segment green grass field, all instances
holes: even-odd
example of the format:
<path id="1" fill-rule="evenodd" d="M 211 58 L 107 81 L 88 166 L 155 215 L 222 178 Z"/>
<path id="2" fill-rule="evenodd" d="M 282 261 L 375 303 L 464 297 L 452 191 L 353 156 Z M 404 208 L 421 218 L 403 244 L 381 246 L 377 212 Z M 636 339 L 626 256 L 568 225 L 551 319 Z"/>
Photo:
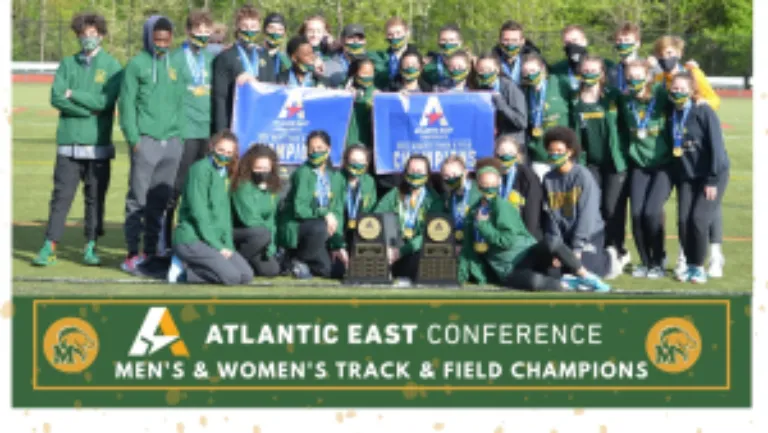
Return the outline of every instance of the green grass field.
<path id="1" fill-rule="evenodd" d="M 83 199 L 78 195 L 69 214 L 69 226 L 58 248 L 59 264 L 49 268 L 36 268 L 29 264 L 42 244 L 47 220 L 56 148 L 55 144 L 56 112 L 49 104 L 49 86 L 42 84 L 16 84 L 13 89 L 13 253 L 14 291 L 19 295 L 61 296 L 152 296 L 195 295 L 212 296 L 340 296 L 344 297 L 391 296 L 456 296 L 460 291 L 441 289 L 377 289 L 344 287 L 330 281 L 298 283 L 286 278 L 273 280 L 253 287 L 175 286 L 151 283 L 124 284 L 113 280 L 133 279 L 118 268 L 125 255 L 122 226 L 129 163 L 126 146 L 116 124 L 114 135 L 118 154 L 113 163 L 111 185 L 107 196 L 106 219 L 107 234 L 100 242 L 101 268 L 89 268 L 80 264 L 84 242 L 82 229 Z M 611 283 L 618 289 L 637 291 L 677 290 L 726 291 L 750 291 L 752 286 L 752 101 L 748 99 L 728 99 L 723 101 L 720 114 L 725 130 L 726 142 L 731 162 L 731 176 L 724 202 L 725 235 L 724 250 L 727 260 L 724 279 L 710 281 L 702 287 L 678 283 L 671 278 L 654 281 L 623 276 Z M 673 194 L 666 207 L 668 232 L 667 251 L 671 258 L 677 258 L 678 244 L 676 237 L 676 200 Z M 514 291 L 498 291 L 487 288 L 469 288 L 473 296 L 516 296 L 521 293 Z M 92 283 L 54 281 L 59 278 L 90 279 Z M 633 260 L 638 255 L 633 251 Z"/>

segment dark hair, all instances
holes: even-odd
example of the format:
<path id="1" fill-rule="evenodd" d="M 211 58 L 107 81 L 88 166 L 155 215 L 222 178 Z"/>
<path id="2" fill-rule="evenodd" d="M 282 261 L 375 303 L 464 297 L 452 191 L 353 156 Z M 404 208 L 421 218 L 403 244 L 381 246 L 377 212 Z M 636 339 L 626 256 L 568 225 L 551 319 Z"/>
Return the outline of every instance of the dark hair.
<path id="1" fill-rule="evenodd" d="M 173 32 L 173 24 L 169 19 L 164 17 L 160 17 L 156 22 L 152 28 L 152 32 L 163 31 Z"/>
<path id="2" fill-rule="evenodd" d="M 675 73 L 670 81 L 670 85 L 677 79 L 683 79 L 689 82 L 691 89 L 691 99 L 695 102 L 702 100 L 701 92 L 695 78 L 690 71 L 686 71 L 680 72 Z"/>
<path id="3" fill-rule="evenodd" d="M 470 88 L 477 90 L 482 90 L 478 83 L 478 79 L 479 75 L 478 68 L 481 61 L 488 60 L 492 61 L 496 68 L 499 73 L 501 72 L 501 66 L 500 61 L 498 57 L 490 53 L 484 54 L 477 58 L 474 63 L 474 66 L 471 70 L 471 72 L 467 82 Z M 501 77 L 499 74 L 499 80 Z"/>
<path id="4" fill-rule="evenodd" d="M 239 156 L 239 142 L 237 137 L 232 131 L 228 129 L 224 129 L 214 135 L 210 138 L 209 145 L 212 150 L 220 141 L 227 140 L 234 142 L 235 146 L 235 150 L 233 158 L 231 163 L 227 167 L 227 171 L 230 178 L 237 172 Z"/>
<path id="5" fill-rule="evenodd" d="M 357 151 L 361 151 L 365 153 L 368 163 L 369 167 L 371 163 L 371 153 L 368 148 L 361 144 L 354 144 L 347 146 L 343 154 L 342 162 L 345 167 L 349 162 L 349 158 L 352 152 Z"/>
<path id="6" fill-rule="evenodd" d="M 467 51 L 463 50 L 459 50 L 457 51 L 446 58 L 446 64 L 455 58 L 460 57 L 464 58 L 467 62 L 470 69 L 472 69 L 473 64 L 472 63 L 472 59 L 470 55 Z"/>
<path id="7" fill-rule="evenodd" d="M 424 65 L 424 61 L 423 57 L 418 51 L 414 50 L 406 50 L 401 57 L 399 62 L 398 69 L 399 70 L 403 69 L 403 64 L 406 57 L 413 56 L 415 56 L 418 60 L 419 65 L 423 70 Z"/>
<path id="8" fill-rule="evenodd" d="M 298 50 L 300 46 L 306 44 L 310 44 L 309 40 L 303 35 L 299 34 L 291 38 L 287 44 L 286 48 L 286 52 L 289 57 L 292 57 Z"/>
<path id="9" fill-rule="evenodd" d="M 209 12 L 205 10 L 197 10 L 190 13 L 187 18 L 186 24 L 186 28 L 189 32 L 194 28 L 204 24 L 208 26 L 213 26 L 213 21 Z"/>
<path id="10" fill-rule="evenodd" d="M 426 172 L 427 179 L 432 179 L 431 165 L 430 161 L 425 155 L 421 154 L 411 154 L 407 160 L 404 166 L 402 175 L 400 183 L 398 187 L 399 192 L 404 195 L 408 193 L 408 184 L 406 178 L 408 168 L 412 161 L 420 160 L 425 162 L 427 169 L 427 174 Z"/>
<path id="11" fill-rule="evenodd" d="M 251 4 L 245 5 L 238 9 L 235 14 L 235 29 L 237 32 L 240 21 L 244 19 L 253 19 L 261 21 L 261 14 L 259 10 Z"/>
<path id="12" fill-rule="evenodd" d="M 271 161 L 272 167 L 267 180 L 267 187 L 270 192 L 277 193 L 280 189 L 279 164 L 276 152 L 268 146 L 263 144 L 254 144 L 242 157 L 238 165 L 236 173 L 233 177 L 230 190 L 235 193 L 241 183 L 252 181 L 252 168 L 255 160 L 262 158 L 267 158 Z"/>
<path id="13" fill-rule="evenodd" d="M 639 42 L 641 35 L 641 29 L 637 24 L 629 22 L 624 22 L 617 30 L 615 34 L 615 38 L 617 38 L 621 35 L 628 34 L 632 34 L 636 36 Z"/>
<path id="14" fill-rule="evenodd" d="M 601 93 L 605 90 L 606 85 L 607 73 L 604 60 L 602 57 L 595 55 L 587 55 L 581 62 L 579 66 L 579 74 L 582 74 L 581 68 L 588 62 L 595 62 L 599 64 L 602 73 L 602 77 L 599 82 Z M 580 87 L 583 89 L 583 83 Z"/>
<path id="15" fill-rule="evenodd" d="M 349 69 L 348 76 L 347 78 L 350 79 L 356 77 L 359 71 L 365 64 L 369 64 L 373 67 L 375 72 L 375 66 L 370 58 L 361 58 L 354 60 Z"/>
<path id="16" fill-rule="evenodd" d="M 502 36 L 503 32 L 508 31 L 520 31 L 522 34 L 524 31 L 523 25 L 518 22 L 513 20 L 509 20 L 505 22 L 502 25 L 500 29 L 499 36 L 500 37 Z"/>
<path id="17" fill-rule="evenodd" d="M 475 167 L 475 173 L 479 173 L 480 170 L 486 167 L 492 167 L 501 175 L 505 170 L 500 160 L 494 157 L 488 157 L 480 159 L 476 162 Z M 479 182 L 479 176 L 478 179 Z"/>
<path id="18" fill-rule="evenodd" d="M 95 27 L 100 36 L 105 36 L 107 33 L 107 24 L 105 18 L 97 14 L 88 13 L 84 14 L 80 14 L 74 17 L 71 23 L 71 28 L 74 33 L 78 35 L 82 34 L 87 27 Z"/>
<path id="19" fill-rule="evenodd" d="M 331 145 L 331 139 L 328 133 L 324 130 L 312 130 L 308 135 L 306 139 L 306 145 L 308 149 L 311 139 L 318 138 L 322 140 L 330 147 Z"/>
<path id="20" fill-rule="evenodd" d="M 570 128 L 562 126 L 557 126 L 546 130 L 543 140 L 545 150 L 549 148 L 549 146 L 552 142 L 559 141 L 565 144 L 566 148 L 572 152 L 571 158 L 575 160 L 581 151 L 581 147 L 576 133 Z"/>

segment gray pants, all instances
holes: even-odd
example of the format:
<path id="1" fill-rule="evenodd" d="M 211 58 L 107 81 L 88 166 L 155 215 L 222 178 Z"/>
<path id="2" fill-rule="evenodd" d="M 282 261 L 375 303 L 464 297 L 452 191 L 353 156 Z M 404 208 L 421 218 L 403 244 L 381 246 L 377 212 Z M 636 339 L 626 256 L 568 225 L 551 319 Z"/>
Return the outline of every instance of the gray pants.
<path id="1" fill-rule="evenodd" d="M 138 253 L 142 232 L 144 236 L 144 252 L 149 256 L 155 254 L 162 223 L 162 216 L 167 207 L 173 191 L 176 175 L 183 150 L 182 144 L 178 138 L 171 138 L 167 140 L 157 140 L 147 136 L 143 136 L 131 154 L 131 162 L 129 184 L 129 190 L 126 197 L 124 230 L 129 257 Z"/>
<path id="2" fill-rule="evenodd" d="M 274 277 L 278 275 L 280 271 L 280 265 L 274 257 L 265 258 L 264 254 L 273 239 L 270 232 L 266 227 L 251 227 L 249 228 L 235 228 L 233 232 L 234 242 L 236 250 L 243 256 L 254 270 L 255 275 L 266 277 Z"/>
<path id="3" fill-rule="evenodd" d="M 250 265 L 238 252 L 234 251 L 229 259 L 225 258 L 220 252 L 201 241 L 193 243 L 174 246 L 174 252 L 187 266 L 186 270 L 188 283 L 208 283 L 228 285 L 244 285 L 250 283 L 253 279 L 254 275 Z"/>

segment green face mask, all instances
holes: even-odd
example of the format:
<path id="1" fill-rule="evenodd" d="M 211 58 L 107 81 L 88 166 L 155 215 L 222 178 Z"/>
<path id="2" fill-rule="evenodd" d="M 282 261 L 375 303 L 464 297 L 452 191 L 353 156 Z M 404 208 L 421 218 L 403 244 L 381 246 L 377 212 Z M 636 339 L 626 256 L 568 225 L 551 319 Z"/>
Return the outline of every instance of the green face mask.
<path id="1" fill-rule="evenodd" d="M 451 78 L 454 83 L 459 83 L 463 81 L 467 78 L 469 71 L 466 69 L 454 69 L 450 71 Z"/>
<path id="2" fill-rule="evenodd" d="M 497 80 L 498 74 L 497 72 L 490 72 L 492 73 L 478 74 L 478 85 L 485 88 L 490 88 L 494 85 Z"/>
<path id="3" fill-rule="evenodd" d="M 280 45 L 280 44 L 284 38 L 284 34 L 276 33 L 268 33 L 267 32 L 265 41 L 270 47 L 274 48 Z"/>
<path id="4" fill-rule="evenodd" d="M 365 51 L 365 44 L 360 42 L 351 42 L 345 44 L 346 50 L 349 53 L 355 55 L 363 54 Z"/>
<path id="5" fill-rule="evenodd" d="M 347 172 L 354 177 L 358 177 L 363 175 L 366 171 L 366 164 L 356 163 L 349 163 L 346 168 Z"/>
<path id="6" fill-rule="evenodd" d="M 401 70 L 401 74 L 404 80 L 408 82 L 412 82 L 417 80 L 422 72 L 417 68 L 415 67 L 408 67 L 410 68 L 405 68 Z"/>
<path id="7" fill-rule="evenodd" d="M 548 153 L 548 159 L 549 163 L 552 167 L 556 169 L 562 167 L 569 159 L 567 153 Z"/>
<path id="8" fill-rule="evenodd" d="M 190 39 L 190 42 L 194 45 L 199 48 L 203 48 L 207 46 L 210 37 L 207 35 L 200 34 L 200 35 L 193 34 Z"/>
<path id="9" fill-rule="evenodd" d="M 503 154 L 498 156 L 498 157 L 502 163 L 502 164 L 505 168 L 509 168 L 511 167 L 516 163 L 517 159 L 517 155 L 505 154 Z"/>
<path id="10" fill-rule="evenodd" d="M 315 68 L 315 64 L 308 64 L 298 63 L 297 65 L 300 71 L 304 73 L 309 72 L 314 72 Z"/>
<path id="11" fill-rule="evenodd" d="M 615 47 L 620 57 L 620 58 L 624 59 L 630 56 L 634 53 L 635 49 L 635 43 L 616 43 Z"/>
<path id="12" fill-rule="evenodd" d="M 403 37 L 399 38 L 392 38 L 388 39 L 389 44 L 391 50 L 395 51 L 399 50 L 404 47 L 406 43 L 406 39 Z"/>
<path id="13" fill-rule="evenodd" d="M 481 186 L 480 191 L 485 199 L 488 200 L 493 200 L 498 194 L 498 187 L 482 187 Z"/>
<path id="14" fill-rule="evenodd" d="M 681 92 L 670 92 L 670 100 L 679 108 L 681 108 L 687 104 L 690 99 L 690 94 Z"/>
<path id="15" fill-rule="evenodd" d="M 216 165 L 220 167 L 224 167 L 228 166 L 231 162 L 233 157 L 214 152 L 212 155 L 213 160 Z"/>
<path id="16" fill-rule="evenodd" d="M 259 31 L 255 30 L 247 30 L 239 29 L 238 32 L 241 40 L 242 40 L 247 43 L 251 44 L 256 43 L 256 40 L 258 36 Z"/>
<path id="17" fill-rule="evenodd" d="M 154 51 L 156 54 L 160 54 L 160 55 L 168 53 L 169 49 L 169 47 L 161 47 L 157 45 L 154 45 Z"/>
<path id="18" fill-rule="evenodd" d="M 508 57 L 512 58 L 516 57 L 519 53 L 521 49 L 521 46 L 516 44 L 510 44 L 508 45 L 501 45 L 502 48 L 504 52 Z"/>
<path id="19" fill-rule="evenodd" d="M 530 86 L 538 86 L 541 82 L 543 78 L 541 71 L 537 71 L 537 72 L 525 75 L 524 78 L 525 82 Z"/>
<path id="20" fill-rule="evenodd" d="M 313 152 L 309 154 L 309 160 L 310 164 L 316 167 L 320 166 L 327 161 L 329 155 L 329 151 L 321 151 L 317 152 Z"/>
<path id="21" fill-rule="evenodd" d="M 101 39 L 98 37 L 82 37 L 79 41 L 82 49 L 86 52 L 90 52 L 96 49 L 100 44 Z"/>
<path id="22" fill-rule="evenodd" d="M 627 83 L 629 89 L 631 93 L 636 94 L 640 93 L 642 90 L 645 84 L 645 80 L 641 79 L 630 79 Z"/>
<path id="23" fill-rule="evenodd" d="M 459 50 L 460 46 L 460 44 L 456 43 L 444 43 L 440 45 L 440 47 L 442 52 L 444 56 L 449 56 L 453 54 Z"/>
<path id="24" fill-rule="evenodd" d="M 586 73 L 581 75 L 581 80 L 584 84 L 585 85 L 589 87 L 592 87 L 596 85 L 600 82 L 601 74 L 599 73 Z"/>
<path id="25" fill-rule="evenodd" d="M 418 173 L 407 173 L 405 177 L 406 182 L 413 188 L 416 189 L 421 187 L 425 185 L 427 181 L 427 175 Z"/>
<path id="26" fill-rule="evenodd" d="M 444 178 L 444 182 L 449 189 L 454 191 L 460 189 L 463 183 L 463 177 L 461 176 L 456 176 L 454 177 Z"/>
<path id="27" fill-rule="evenodd" d="M 374 77 L 372 76 L 357 76 L 355 79 L 355 83 L 360 87 L 364 88 L 368 88 L 372 86 L 374 82 Z"/>

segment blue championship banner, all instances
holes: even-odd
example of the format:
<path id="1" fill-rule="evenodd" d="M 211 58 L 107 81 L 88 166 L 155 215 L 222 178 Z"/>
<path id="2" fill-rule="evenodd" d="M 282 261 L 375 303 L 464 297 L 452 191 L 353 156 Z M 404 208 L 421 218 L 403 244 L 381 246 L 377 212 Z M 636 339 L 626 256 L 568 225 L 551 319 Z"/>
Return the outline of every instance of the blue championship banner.
<path id="1" fill-rule="evenodd" d="M 431 162 L 433 170 L 438 170 L 440 165 L 449 155 L 456 154 L 464 158 L 468 169 L 472 170 L 477 159 L 493 155 L 495 119 L 495 111 L 490 93 L 474 93 L 413 94 L 409 95 L 380 93 L 374 96 L 374 132 L 376 172 L 380 174 L 402 171 L 405 163 L 411 154 L 424 154 Z"/>
<path id="2" fill-rule="evenodd" d="M 301 165 L 306 159 L 306 137 L 313 130 L 321 129 L 327 132 L 331 138 L 331 160 L 335 166 L 341 163 L 349 123 L 352 110 L 353 98 L 350 92 L 315 88 L 294 88 L 262 83 L 254 83 L 238 86 L 233 109 L 233 130 L 240 142 L 240 155 L 244 154 L 251 146 L 257 143 L 268 145 L 274 149 L 282 165 Z"/>

